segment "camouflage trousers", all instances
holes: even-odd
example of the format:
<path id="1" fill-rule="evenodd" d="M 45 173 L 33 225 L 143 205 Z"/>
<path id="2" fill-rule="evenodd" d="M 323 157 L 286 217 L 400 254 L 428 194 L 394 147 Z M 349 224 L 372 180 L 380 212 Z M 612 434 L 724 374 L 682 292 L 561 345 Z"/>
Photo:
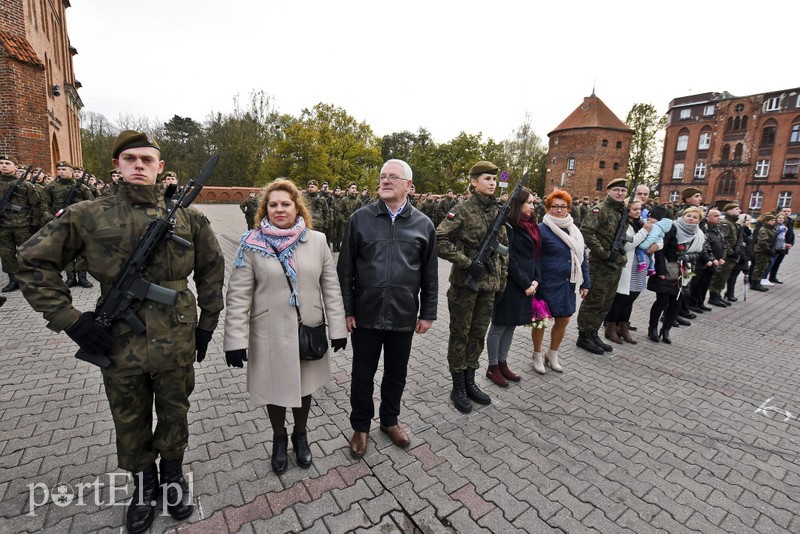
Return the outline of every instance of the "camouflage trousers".
<path id="1" fill-rule="evenodd" d="M 245 215 L 246 222 L 248 230 L 253 229 L 255 225 L 255 215 Z"/>
<path id="2" fill-rule="evenodd" d="M 579 332 L 584 333 L 598 331 L 611 307 L 616 294 L 619 281 L 623 267 L 618 266 L 610 267 L 606 261 L 600 260 L 593 261 L 590 257 L 589 265 L 591 288 L 580 306 L 577 322 Z"/>
<path id="3" fill-rule="evenodd" d="M 193 365 L 153 375 L 147 374 L 120 376 L 104 374 L 103 378 L 106 392 L 115 427 L 118 462 L 119 467 L 134 472 L 142 471 L 155 462 L 158 456 L 171 460 L 181 458 L 188 444 L 189 433 L 187 415 L 190 406 L 189 397 L 193 390 L 195 377 Z M 153 401 L 158 420 L 153 431 Z"/>
<path id="4" fill-rule="evenodd" d="M 709 290 L 712 293 L 721 293 L 726 289 L 728 280 L 735 267 L 737 262 L 730 258 L 728 258 L 723 266 L 721 270 L 714 272 L 710 283 Z"/>
<path id="5" fill-rule="evenodd" d="M 86 271 L 88 268 L 88 264 L 86 258 L 82 256 L 78 256 L 73 260 L 68 263 L 65 267 L 65 272 L 69 272 Z"/>
<path id="6" fill-rule="evenodd" d="M 479 358 L 483 350 L 485 339 L 491 320 L 495 297 L 495 291 L 484 291 L 476 292 L 462 286 L 451 285 L 447 293 L 450 322 L 450 331 L 448 345 L 448 363 L 451 374 L 479 368 Z"/>
<path id="7" fill-rule="evenodd" d="M 0 262 L 2 262 L 2 270 L 6 273 L 16 273 L 18 267 L 17 256 L 17 250 L 31 235 L 28 227 L 20 227 L 14 228 L 0 227 Z"/>
<path id="8" fill-rule="evenodd" d="M 766 271 L 771 259 L 771 255 L 769 253 L 765 253 L 757 252 L 755 255 L 755 260 L 752 278 L 751 279 L 752 282 L 758 282 L 769 275 Z"/>

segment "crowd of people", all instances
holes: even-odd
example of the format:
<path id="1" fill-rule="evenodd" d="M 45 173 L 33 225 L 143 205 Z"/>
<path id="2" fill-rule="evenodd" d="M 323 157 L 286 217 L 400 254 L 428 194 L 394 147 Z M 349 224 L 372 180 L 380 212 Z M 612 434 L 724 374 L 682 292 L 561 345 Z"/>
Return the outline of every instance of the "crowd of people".
<path id="1" fill-rule="evenodd" d="M 171 516 L 182 521 L 194 512 L 183 471 L 183 456 L 189 441 L 188 408 L 194 385 L 194 362 L 202 363 L 225 303 L 223 350 L 228 367 L 245 368 L 250 401 L 266 408 L 272 430 L 271 468 L 279 475 L 289 468 L 291 442 L 297 467 L 309 468 L 314 460 L 307 426 L 313 395 L 331 380 L 331 354 L 353 344 L 349 451 L 355 458 L 366 454 L 374 416 L 373 385 L 382 354 L 384 361 L 378 413 L 379 427 L 400 448 L 412 442 L 400 419 L 413 336 L 430 331 L 438 314 L 438 258 L 452 263 L 447 298 L 450 321 L 447 354 L 453 406 L 463 414 L 493 401 L 475 380 L 484 346 L 488 352 L 487 379 L 501 388 L 522 380 L 509 363 L 515 329 L 530 328 L 534 372 L 564 372 L 561 348 L 571 317 L 577 313 L 578 347 L 598 355 L 613 351 L 612 343 L 637 343 L 630 320 L 634 302 L 645 288 L 657 294 L 649 315 L 648 339 L 671 344 L 671 329 L 716 306 L 725 307 L 736 301 L 737 277 L 748 277 L 750 290 L 765 291 L 777 283 L 780 264 L 794 243 L 794 228 L 786 210 L 761 215 L 753 228 L 737 204 L 703 209 L 701 192 L 687 187 L 677 208 L 652 204 L 648 187 L 638 185 L 629 199 L 626 179 L 612 179 L 602 200 L 576 199 L 561 189 L 542 199 L 525 187 L 508 200 L 507 213 L 487 256 L 478 254 L 502 206 L 496 194 L 498 166 L 481 160 L 469 170 L 469 189 L 461 199 L 449 192 L 435 201 L 429 196 L 414 197 L 413 171 L 405 161 L 391 158 L 382 165 L 374 199 L 351 183 L 346 191 L 328 193 L 327 184 L 309 180 L 305 193 L 289 180 L 278 178 L 242 203 L 248 226 L 234 258 L 227 293 L 223 295 L 224 259 L 209 221 L 193 206 L 177 210 L 168 236 L 138 273 L 147 292 L 131 289 L 122 321 L 75 309 L 68 287 L 82 284 L 88 272 L 101 283 L 101 302 L 107 297 L 144 232 L 167 213 L 177 177 L 165 172 L 158 143 L 144 133 L 128 130 L 121 133 L 113 145 L 114 194 L 95 196 L 89 187 L 74 185 L 81 176 L 68 162 L 58 162 L 59 180 L 40 191 L 30 180 L 16 189 L 11 215 L 0 220 L 0 259 L 12 290 L 20 289 L 32 307 L 43 314 L 49 329 L 67 334 L 83 351 L 109 359 L 101 374 L 116 432 L 118 465 L 133 473 L 135 492 L 125 516 L 129 532 L 145 532 L 155 519 L 157 498 L 162 492 Z M 0 194 L 17 181 L 17 161 L 0 155 Z M 311 334 L 327 324 L 325 343 L 320 350 Z M 193 274 L 197 294 L 188 289 L 188 275 Z M 292 409 L 292 432 L 286 431 L 288 409 Z"/>

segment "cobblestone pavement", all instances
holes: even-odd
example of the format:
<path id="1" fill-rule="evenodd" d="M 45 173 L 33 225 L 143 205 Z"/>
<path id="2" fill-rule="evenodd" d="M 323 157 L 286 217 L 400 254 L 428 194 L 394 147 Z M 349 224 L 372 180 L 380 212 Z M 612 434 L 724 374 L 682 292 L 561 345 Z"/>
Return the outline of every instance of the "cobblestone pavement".
<path id="1" fill-rule="evenodd" d="M 562 349 L 566 373 L 537 376 L 531 368 L 531 343 L 525 328 L 518 328 L 509 363 L 524 379 L 504 390 L 479 377 L 494 402 L 468 415 L 459 414 L 449 402 L 450 382 L 446 360 L 448 321 L 445 297 L 450 264 L 440 263 L 440 316 L 429 333 L 415 337 L 401 420 L 411 433 L 412 448 L 401 451 L 374 427 L 366 457 L 356 462 L 348 452 L 350 348 L 333 356 L 334 380 L 315 395 L 308 430 L 315 462 L 308 471 L 292 465 L 281 477 L 270 472 L 271 433 L 265 409 L 249 403 L 243 370 L 226 367 L 221 349 L 222 331 L 217 329 L 207 360 L 197 366 L 197 385 L 190 414 L 191 438 L 186 457 L 197 506 L 194 515 L 182 525 L 163 515 L 154 524 L 152 532 L 209 533 L 308 531 L 313 532 L 660 532 L 800 532 L 800 469 L 798 459 L 800 397 L 797 320 L 800 309 L 800 251 L 788 255 L 781 272 L 785 284 L 699 317 L 692 326 L 674 329 L 671 347 L 645 340 L 646 316 L 653 294 L 644 293 L 635 306 L 636 345 L 615 345 L 611 355 L 598 357 L 576 348 L 574 320 Z M 0 532 L 120 532 L 124 521 L 126 494 L 109 490 L 117 470 L 112 425 L 98 371 L 72 357 L 76 346 L 64 335 L 49 331 L 16 291 L 0 311 L 0 463 Z M 237 206 L 204 205 L 228 258 L 232 258 L 245 222 Z M 73 291 L 77 308 L 89 309 L 98 295 L 96 289 Z M 79 483 L 103 483 L 85 488 L 79 503 Z M 73 495 L 67 505 L 57 498 Z M 56 483 L 71 485 L 60 492 Z"/>

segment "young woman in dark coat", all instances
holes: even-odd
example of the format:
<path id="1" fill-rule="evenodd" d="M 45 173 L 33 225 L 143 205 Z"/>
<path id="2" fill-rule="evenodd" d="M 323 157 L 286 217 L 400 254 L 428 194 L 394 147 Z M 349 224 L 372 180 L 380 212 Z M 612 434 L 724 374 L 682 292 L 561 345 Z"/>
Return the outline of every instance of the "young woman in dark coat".
<path id="1" fill-rule="evenodd" d="M 501 387 L 508 387 L 508 380 L 516 382 L 521 378 L 509 369 L 507 359 L 516 326 L 531 323 L 531 313 L 532 299 L 540 280 L 539 258 L 541 251 L 539 228 L 535 218 L 533 193 L 525 187 L 519 196 L 513 200 L 506 222 L 509 239 L 509 255 L 508 278 L 505 290 L 495 304 L 487 339 L 487 350 L 489 358 L 489 364 L 486 377 Z"/>

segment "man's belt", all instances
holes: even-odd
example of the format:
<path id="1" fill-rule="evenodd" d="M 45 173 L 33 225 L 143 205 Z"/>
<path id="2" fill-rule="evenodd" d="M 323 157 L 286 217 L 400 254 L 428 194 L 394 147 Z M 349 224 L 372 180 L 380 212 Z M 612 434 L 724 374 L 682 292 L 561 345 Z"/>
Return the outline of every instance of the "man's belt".
<path id="1" fill-rule="evenodd" d="M 156 284 L 164 288 L 169 289 L 180 292 L 188 289 L 188 284 L 187 279 L 180 279 L 182 280 L 165 281 L 157 282 Z"/>

